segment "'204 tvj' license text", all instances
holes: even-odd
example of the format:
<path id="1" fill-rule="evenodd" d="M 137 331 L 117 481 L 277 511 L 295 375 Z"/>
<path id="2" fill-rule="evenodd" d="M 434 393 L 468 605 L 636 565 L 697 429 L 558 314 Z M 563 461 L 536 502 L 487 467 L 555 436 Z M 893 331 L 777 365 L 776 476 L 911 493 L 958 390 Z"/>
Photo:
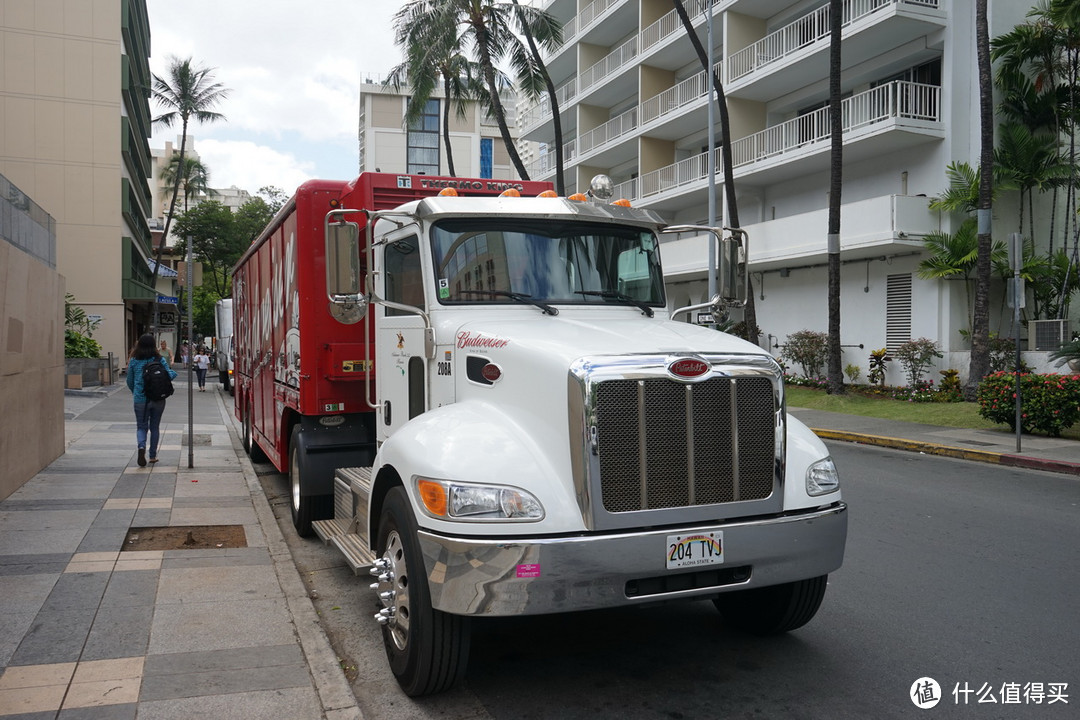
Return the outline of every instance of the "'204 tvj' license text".
<path id="1" fill-rule="evenodd" d="M 667 554 L 666 565 L 667 569 L 673 569 L 718 564 L 723 564 L 723 531 L 713 531 L 712 532 L 677 535 L 668 535 L 667 540 Z"/>

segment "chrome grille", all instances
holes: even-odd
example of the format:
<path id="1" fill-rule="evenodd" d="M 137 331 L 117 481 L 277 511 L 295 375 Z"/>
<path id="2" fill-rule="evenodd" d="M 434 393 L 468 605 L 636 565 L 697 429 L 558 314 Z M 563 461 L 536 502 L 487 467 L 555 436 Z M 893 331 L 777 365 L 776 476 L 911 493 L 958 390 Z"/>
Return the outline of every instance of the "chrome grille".
<path id="1" fill-rule="evenodd" d="M 681 383 L 665 377 L 605 380 L 594 385 L 595 446 L 599 461 L 603 509 L 611 513 L 725 503 L 767 498 L 773 490 L 776 439 L 774 390 L 770 378 L 762 376 L 715 377 L 696 383 Z"/>

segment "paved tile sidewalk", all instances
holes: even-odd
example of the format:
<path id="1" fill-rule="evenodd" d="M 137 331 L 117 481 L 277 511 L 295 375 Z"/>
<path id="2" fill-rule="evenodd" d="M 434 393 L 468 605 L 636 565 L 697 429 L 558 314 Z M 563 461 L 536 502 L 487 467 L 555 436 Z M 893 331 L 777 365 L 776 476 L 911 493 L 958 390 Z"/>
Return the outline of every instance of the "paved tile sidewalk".
<path id="1" fill-rule="evenodd" d="M 239 446 L 219 386 L 208 383 L 206 392 L 192 394 L 194 467 L 188 468 L 188 392 L 183 372 L 163 417 L 160 463 L 141 468 L 136 463 L 135 425 L 130 393 L 122 386 L 96 403 L 75 400 L 67 417 L 67 452 L 0 505 L 0 719 L 82 719 L 261 718 L 265 719 L 356 718 L 361 714 L 318 623 L 254 472 Z M 241 525 L 248 547 L 219 549 L 123 551 L 130 527 Z"/>

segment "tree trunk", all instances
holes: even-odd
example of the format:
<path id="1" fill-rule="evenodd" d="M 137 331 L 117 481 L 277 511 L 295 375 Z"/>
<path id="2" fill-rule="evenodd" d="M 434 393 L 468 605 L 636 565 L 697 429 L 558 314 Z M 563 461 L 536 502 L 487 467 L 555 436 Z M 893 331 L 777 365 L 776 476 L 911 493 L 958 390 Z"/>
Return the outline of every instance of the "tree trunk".
<path id="1" fill-rule="evenodd" d="M 991 228 L 993 153 L 993 111 L 991 65 L 987 19 L 987 0 L 976 0 L 976 34 L 979 86 L 980 132 L 980 181 L 978 207 L 978 250 L 976 265 L 976 287 L 972 334 L 972 346 L 968 380 L 965 390 L 965 397 L 970 401 L 974 400 L 980 383 L 989 370 L 989 288 L 991 276 Z"/>
<path id="2" fill-rule="evenodd" d="M 561 119 L 555 86 L 538 50 L 534 39 L 519 5 L 518 0 L 511 0 L 517 9 L 520 24 L 533 59 L 543 78 L 547 92 L 552 113 L 553 121 L 556 162 L 556 190 L 559 196 L 566 197 L 564 177 L 564 158 Z"/>
<path id="3" fill-rule="evenodd" d="M 503 108 L 495 80 L 495 75 L 487 33 L 481 30 L 477 35 L 481 66 L 490 96 L 491 105 L 505 146 L 512 163 L 523 181 L 529 181 L 529 177 L 527 171 L 522 162 L 509 132 Z"/>
<path id="4" fill-rule="evenodd" d="M 711 77 L 718 107 L 721 130 L 721 140 L 720 144 L 724 177 L 724 186 L 727 209 L 724 225 L 733 228 L 740 228 L 736 194 L 735 190 L 730 131 L 730 120 L 722 83 L 718 73 L 712 68 L 708 67 L 708 56 L 697 35 L 681 0 L 671 0 L 681 22 L 705 72 Z M 758 344 L 756 313 L 752 280 L 748 281 L 749 286 L 744 313 L 744 318 L 748 341 Z M 709 163 L 714 163 L 713 158 L 709 158 Z"/>
<path id="5" fill-rule="evenodd" d="M 445 73 L 443 76 L 444 88 L 443 111 L 443 137 L 446 150 L 448 169 L 448 173 L 450 177 L 456 177 L 450 141 L 449 127 L 451 96 L 451 84 L 450 79 Z"/>
<path id="6" fill-rule="evenodd" d="M 827 374 L 829 393 L 840 394 L 844 393 L 844 378 L 842 369 L 840 287 L 841 276 L 840 249 L 841 204 L 843 157 L 843 132 L 841 112 L 841 58 L 842 0 L 830 0 L 829 10 L 830 24 L 830 53 L 829 98 L 831 143 L 830 164 L 830 181 L 827 240 L 828 252 L 828 329 L 829 353 Z"/>
<path id="7" fill-rule="evenodd" d="M 162 235 L 155 256 L 155 264 L 150 285 L 153 296 L 152 305 L 152 315 L 151 326 L 156 332 L 157 324 L 154 318 L 156 314 L 157 296 L 156 284 L 160 268 L 161 258 L 166 242 L 175 210 L 182 174 L 180 170 L 183 166 L 183 161 L 186 148 L 186 131 L 188 124 L 188 118 L 184 117 L 182 121 L 182 127 L 181 144 L 179 154 L 177 175 L 174 181 L 172 196 Z"/>

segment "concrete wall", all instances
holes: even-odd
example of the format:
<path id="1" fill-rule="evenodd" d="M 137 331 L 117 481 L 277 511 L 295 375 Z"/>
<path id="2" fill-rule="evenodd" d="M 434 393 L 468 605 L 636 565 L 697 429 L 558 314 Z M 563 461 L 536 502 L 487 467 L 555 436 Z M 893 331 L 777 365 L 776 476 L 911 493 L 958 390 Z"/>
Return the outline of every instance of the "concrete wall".
<path id="1" fill-rule="evenodd" d="M 4 466 L 0 478 L 0 499 L 5 498 L 63 453 L 65 447 L 63 397 L 64 378 L 63 325 L 65 281 L 55 270 L 0 238 L 0 409 L 0 457 Z"/>

